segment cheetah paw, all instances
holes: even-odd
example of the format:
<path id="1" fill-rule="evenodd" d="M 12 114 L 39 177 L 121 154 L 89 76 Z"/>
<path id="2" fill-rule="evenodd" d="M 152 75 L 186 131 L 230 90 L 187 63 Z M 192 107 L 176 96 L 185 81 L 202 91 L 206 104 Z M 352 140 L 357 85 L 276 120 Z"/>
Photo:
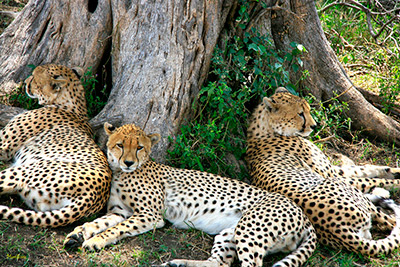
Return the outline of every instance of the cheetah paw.
<path id="1" fill-rule="evenodd" d="M 377 187 L 376 188 L 375 187 L 371 193 L 372 193 L 372 194 L 380 197 L 386 199 L 390 198 L 390 192 L 387 190 L 383 188 Z"/>
<path id="2" fill-rule="evenodd" d="M 76 233 L 72 232 L 74 233 L 70 233 L 66 238 L 64 242 L 64 247 L 69 248 L 76 248 L 81 246 L 81 245 L 84 241 L 83 234 L 80 232 Z"/>
<path id="3" fill-rule="evenodd" d="M 106 241 L 104 238 L 97 236 L 95 236 L 83 242 L 82 246 L 85 250 L 92 251 L 99 251 L 105 247 L 106 247 L 108 243 Z"/>

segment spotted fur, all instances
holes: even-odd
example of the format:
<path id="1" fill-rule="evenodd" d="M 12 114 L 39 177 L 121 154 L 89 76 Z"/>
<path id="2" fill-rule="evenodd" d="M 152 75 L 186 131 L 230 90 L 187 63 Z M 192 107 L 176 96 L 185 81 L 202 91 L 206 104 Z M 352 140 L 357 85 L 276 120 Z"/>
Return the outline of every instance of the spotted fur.
<path id="1" fill-rule="evenodd" d="M 32 210 L 27 210 L 0 205 L 0 219 L 7 219 L 15 222 L 44 227 L 56 227 L 66 225 L 100 210 L 105 204 L 108 199 L 111 179 L 111 173 L 105 156 L 92 139 L 92 130 L 88 122 L 84 89 L 80 82 L 79 77 L 70 69 L 63 66 L 50 64 L 37 67 L 26 81 L 26 93 L 33 98 L 37 98 L 44 107 L 23 113 L 13 118 L 0 132 L 0 160 L 7 161 L 13 159 L 13 164 L 8 168 L 0 172 L 0 194 L 18 194 Z"/>
<path id="2" fill-rule="evenodd" d="M 237 255 L 243 266 L 262 266 L 263 256 L 280 251 L 294 251 L 275 266 L 299 266 L 312 254 L 316 246 L 316 235 L 311 223 L 298 207 L 287 198 L 277 193 L 270 193 L 242 182 L 199 171 L 179 169 L 156 163 L 149 159 L 151 148 L 161 137 L 157 134 L 146 135 L 139 127 L 131 124 L 116 129 L 109 124 L 105 124 L 105 131 L 110 136 L 107 144 L 109 164 L 114 171 L 110 199 L 108 203 L 108 213 L 102 217 L 78 227 L 65 239 L 65 246 L 80 246 L 83 242 L 83 247 L 90 250 L 97 250 L 124 238 L 137 235 L 164 226 L 164 218 L 177 227 L 185 229 L 191 227 L 216 235 L 210 258 L 206 261 L 188 260 L 174 260 L 164 265 L 171 266 L 229 266 Z"/>
<path id="3" fill-rule="evenodd" d="M 379 240 L 371 240 L 370 229 L 372 225 L 372 221 L 376 221 L 383 228 L 392 228 L 398 216 L 398 208 L 394 204 L 390 207 L 395 210 L 397 217 L 389 216 L 384 213 L 369 200 L 381 199 L 379 197 L 363 194 L 360 190 L 366 192 L 377 186 L 398 186 L 398 180 L 393 179 L 393 171 L 389 167 L 373 166 L 360 166 L 340 167 L 332 166 L 327 157 L 313 144 L 304 138 L 310 133 L 316 124 L 310 114 L 310 107 L 305 100 L 291 94 L 284 89 L 280 89 L 270 98 L 265 98 L 261 104 L 255 109 L 248 131 L 248 146 L 246 156 L 252 178 L 253 184 L 268 191 L 280 193 L 293 200 L 304 212 L 315 227 L 319 239 L 323 244 L 338 248 L 344 248 L 372 256 L 390 252 L 399 247 L 400 242 L 399 227 L 398 222 L 389 237 Z"/>

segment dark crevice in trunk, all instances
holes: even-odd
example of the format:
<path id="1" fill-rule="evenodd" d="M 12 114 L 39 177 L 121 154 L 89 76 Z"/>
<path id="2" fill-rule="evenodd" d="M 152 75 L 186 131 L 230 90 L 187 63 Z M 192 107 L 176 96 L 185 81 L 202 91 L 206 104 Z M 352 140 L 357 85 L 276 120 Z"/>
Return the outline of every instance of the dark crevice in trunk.
<path id="1" fill-rule="evenodd" d="M 48 19 L 45 24 L 40 34 L 40 36 L 37 43 L 39 44 L 43 38 L 48 28 L 50 21 L 50 19 Z"/>
<path id="2" fill-rule="evenodd" d="M 88 3 L 88 10 L 90 13 L 94 13 L 96 11 L 98 4 L 98 0 L 89 0 Z"/>

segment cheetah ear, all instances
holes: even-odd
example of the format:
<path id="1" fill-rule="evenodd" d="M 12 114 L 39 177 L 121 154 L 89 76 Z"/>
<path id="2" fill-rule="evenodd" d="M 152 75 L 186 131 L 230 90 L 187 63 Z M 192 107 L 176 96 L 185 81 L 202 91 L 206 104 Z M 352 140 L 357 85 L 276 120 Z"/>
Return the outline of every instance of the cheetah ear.
<path id="1" fill-rule="evenodd" d="M 107 122 L 105 122 L 104 125 L 104 129 L 107 135 L 109 136 L 115 132 L 116 128 L 114 126 Z"/>
<path id="2" fill-rule="evenodd" d="M 79 79 L 84 75 L 84 71 L 83 68 L 76 66 L 70 69 L 76 74 L 76 75 Z"/>
<path id="3" fill-rule="evenodd" d="M 66 82 L 67 84 L 67 79 L 66 79 L 61 75 L 55 75 L 51 77 L 51 81 L 53 85 L 53 89 L 56 91 L 60 91 L 62 87 Z"/>
<path id="4" fill-rule="evenodd" d="M 159 142 L 161 138 L 160 134 L 156 133 L 157 134 L 151 134 L 147 136 L 149 137 L 151 141 L 151 145 L 153 146 Z"/>
<path id="5" fill-rule="evenodd" d="M 275 91 L 275 93 L 290 93 L 286 88 L 282 87 L 278 87 Z"/>
<path id="6" fill-rule="evenodd" d="M 278 109 L 276 104 L 274 100 L 270 98 L 264 97 L 263 99 L 263 103 L 264 103 L 266 107 L 269 112 L 276 112 L 277 110 Z"/>

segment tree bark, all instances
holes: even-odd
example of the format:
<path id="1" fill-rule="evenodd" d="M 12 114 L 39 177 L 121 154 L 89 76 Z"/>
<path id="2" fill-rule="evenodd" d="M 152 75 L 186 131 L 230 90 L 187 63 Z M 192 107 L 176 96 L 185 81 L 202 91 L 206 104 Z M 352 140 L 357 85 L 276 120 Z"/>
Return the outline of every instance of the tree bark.
<path id="1" fill-rule="evenodd" d="M 16 107 L 12 107 L 1 104 L 0 105 L 0 127 L 4 127 L 13 117 L 23 112 L 27 110 L 25 110 L 21 108 Z"/>
<path id="2" fill-rule="evenodd" d="M 2 94 L 6 94 L 13 90 L 19 82 L 27 78 L 31 70 L 27 65 L 39 65 L 47 63 L 57 63 L 71 67 L 78 66 L 84 69 L 91 67 L 96 70 L 105 51 L 110 42 L 110 38 L 112 27 L 110 0 L 97 1 L 91 0 L 59 1 L 44 0 L 42 1 L 30 1 L 0 36 L 0 89 Z"/>
<path id="3" fill-rule="evenodd" d="M 113 88 L 107 104 L 95 119 L 106 120 L 109 116 L 122 115 L 122 123 L 134 123 L 143 128 L 147 132 L 155 132 L 160 133 L 162 137 L 161 141 L 155 148 L 152 154 L 156 160 L 163 161 L 169 143 L 168 136 L 175 136 L 183 120 L 190 115 L 191 104 L 198 92 L 206 76 L 214 47 L 225 22 L 226 17 L 233 5 L 233 1 L 210 1 L 204 0 L 182 1 L 177 0 L 159 1 L 146 1 L 144 4 L 138 1 L 118 0 L 112 2 L 113 20 L 114 24 L 112 38 L 112 66 Z"/>

